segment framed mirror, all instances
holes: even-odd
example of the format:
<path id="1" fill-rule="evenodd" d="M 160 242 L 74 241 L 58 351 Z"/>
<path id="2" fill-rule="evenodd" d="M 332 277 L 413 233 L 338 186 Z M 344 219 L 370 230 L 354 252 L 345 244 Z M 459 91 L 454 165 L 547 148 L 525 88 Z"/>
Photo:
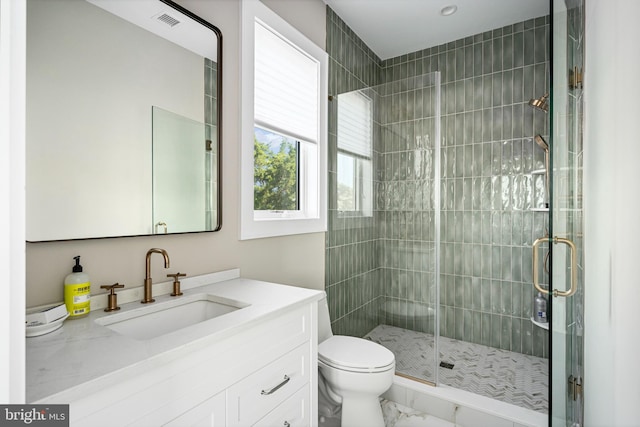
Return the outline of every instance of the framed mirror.
<path id="1" fill-rule="evenodd" d="M 221 31 L 170 0 L 28 0 L 27 5 L 26 208 L 27 241 L 33 242 L 112 237 L 216 231 L 221 227 L 220 147 L 221 123 Z"/>

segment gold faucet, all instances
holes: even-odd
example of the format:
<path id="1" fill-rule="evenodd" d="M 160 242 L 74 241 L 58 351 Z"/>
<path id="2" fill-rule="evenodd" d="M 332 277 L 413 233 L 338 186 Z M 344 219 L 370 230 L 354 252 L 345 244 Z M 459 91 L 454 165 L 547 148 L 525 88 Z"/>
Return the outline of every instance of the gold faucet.
<path id="1" fill-rule="evenodd" d="M 152 298 L 152 283 L 150 263 L 152 253 L 159 253 L 163 255 L 164 259 L 164 267 L 169 269 L 170 263 L 168 253 L 163 249 L 156 248 L 152 248 L 147 252 L 146 257 L 146 274 L 144 282 L 144 299 L 140 302 L 144 304 L 148 303 L 152 303 L 156 300 Z"/>

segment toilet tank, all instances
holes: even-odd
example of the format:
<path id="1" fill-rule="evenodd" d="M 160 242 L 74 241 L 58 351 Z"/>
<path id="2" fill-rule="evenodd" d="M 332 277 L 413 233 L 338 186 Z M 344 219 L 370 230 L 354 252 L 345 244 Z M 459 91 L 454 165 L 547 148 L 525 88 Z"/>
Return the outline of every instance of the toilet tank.
<path id="1" fill-rule="evenodd" d="M 325 295 L 318 303 L 318 343 L 321 343 L 327 339 L 333 336 L 331 328 L 331 322 L 329 314 L 328 301 L 327 303 L 326 292 Z"/>

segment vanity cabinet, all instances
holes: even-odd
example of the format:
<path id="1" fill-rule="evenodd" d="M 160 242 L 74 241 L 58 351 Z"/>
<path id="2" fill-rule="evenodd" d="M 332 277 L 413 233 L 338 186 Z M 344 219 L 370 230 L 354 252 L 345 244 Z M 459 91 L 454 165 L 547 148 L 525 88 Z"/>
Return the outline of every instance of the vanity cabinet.
<path id="1" fill-rule="evenodd" d="M 309 373 L 309 355 L 306 346 L 302 345 L 293 350 L 256 372 L 252 374 L 230 388 L 227 392 L 227 426 L 248 426 L 253 425 L 293 396 L 310 382 Z M 283 418 L 277 425 L 286 426 L 285 422 L 292 423 L 287 411 L 280 410 L 277 415 Z M 301 404 L 301 399 L 296 397 L 296 404 Z M 291 419 L 295 414 L 291 412 Z"/>
<path id="2" fill-rule="evenodd" d="M 156 361 L 152 356 L 136 367 L 131 367 L 108 376 L 57 394 L 47 403 L 70 403 L 71 426 L 80 426 L 191 426 L 310 426 L 317 423 L 317 382 L 317 300 L 265 315 L 259 321 L 239 327 L 222 339 L 200 339 L 163 354 Z"/>
<path id="3" fill-rule="evenodd" d="M 226 411 L 226 405 L 225 392 L 222 392 L 210 398 L 164 425 L 164 427 L 182 427 L 186 426 L 197 427 L 218 427 L 227 425 L 225 417 Z"/>
<path id="4" fill-rule="evenodd" d="M 309 404 L 309 384 L 301 389 L 271 412 L 253 425 L 254 427 L 293 426 L 312 426 L 311 419 L 318 419 L 310 417 L 310 412 L 306 410 Z"/>

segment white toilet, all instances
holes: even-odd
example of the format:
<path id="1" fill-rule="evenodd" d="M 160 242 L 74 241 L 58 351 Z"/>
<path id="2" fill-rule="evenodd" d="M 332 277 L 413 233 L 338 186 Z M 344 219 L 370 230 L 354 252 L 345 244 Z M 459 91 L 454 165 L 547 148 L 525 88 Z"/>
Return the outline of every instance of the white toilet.
<path id="1" fill-rule="evenodd" d="M 334 336 L 332 332 L 327 301 L 325 296 L 318 304 L 318 324 L 319 406 L 320 426 L 322 427 L 324 419 L 337 415 L 341 411 L 342 427 L 385 427 L 379 397 L 392 386 L 395 369 L 395 358 L 393 353 L 381 345 L 365 339 L 348 336 Z"/>

